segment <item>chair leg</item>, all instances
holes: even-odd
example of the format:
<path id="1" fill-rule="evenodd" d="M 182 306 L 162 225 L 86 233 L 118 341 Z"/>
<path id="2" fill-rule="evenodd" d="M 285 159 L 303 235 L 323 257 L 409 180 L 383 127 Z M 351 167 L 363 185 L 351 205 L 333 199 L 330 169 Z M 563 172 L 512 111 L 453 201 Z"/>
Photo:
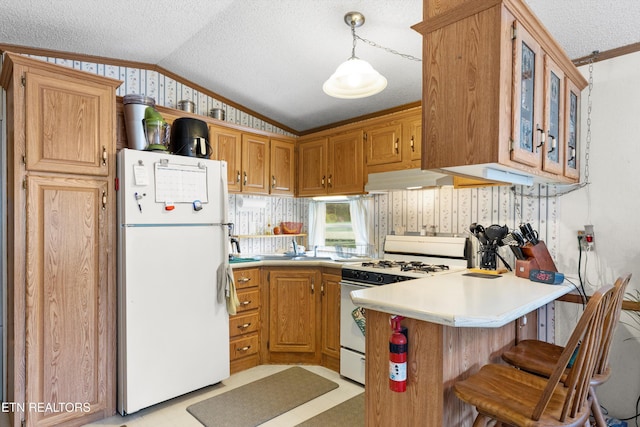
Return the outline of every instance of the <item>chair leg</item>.
<path id="1" fill-rule="evenodd" d="M 590 387 L 589 393 L 591 398 L 589 399 L 591 402 L 591 412 L 595 420 L 595 425 L 598 427 L 606 427 L 606 422 L 602 413 L 600 405 L 596 395 L 594 387 Z"/>
<path id="2" fill-rule="evenodd" d="M 489 419 L 488 417 L 482 414 L 478 414 L 478 415 L 475 419 L 473 425 L 473 427 L 485 427 L 487 426 L 487 422 Z"/>

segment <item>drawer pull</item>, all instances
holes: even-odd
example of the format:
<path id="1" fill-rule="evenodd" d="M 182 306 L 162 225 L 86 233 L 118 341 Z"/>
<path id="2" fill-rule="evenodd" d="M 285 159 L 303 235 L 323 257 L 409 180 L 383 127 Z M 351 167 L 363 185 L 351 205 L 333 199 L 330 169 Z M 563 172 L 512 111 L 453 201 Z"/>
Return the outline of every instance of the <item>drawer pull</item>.
<path id="1" fill-rule="evenodd" d="M 252 278 L 242 277 L 238 279 L 238 282 L 241 283 L 246 283 L 250 281 L 251 279 Z"/>
<path id="2" fill-rule="evenodd" d="M 252 301 L 250 300 L 246 301 L 244 301 L 240 303 L 241 305 L 245 306 L 250 305 Z"/>
<path id="3" fill-rule="evenodd" d="M 247 346 L 240 348 L 237 349 L 238 352 L 245 352 L 252 348 L 251 347 L 249 344 L 248 346 Z"/>
<path id="4" fill-rule="evenodd" d="M 242 325 L 238 325 L 237 328 L 240 329 L 245 329 L 251 326 L 251 323 L 246 323 Z"/>

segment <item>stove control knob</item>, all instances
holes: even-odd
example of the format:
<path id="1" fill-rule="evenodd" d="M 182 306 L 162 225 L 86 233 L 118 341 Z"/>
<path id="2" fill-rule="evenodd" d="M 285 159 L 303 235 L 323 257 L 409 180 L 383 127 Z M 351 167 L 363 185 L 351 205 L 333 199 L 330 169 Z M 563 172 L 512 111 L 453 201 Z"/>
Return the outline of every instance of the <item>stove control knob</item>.
<path id="1" fill-rule="evenodd" d="M 377 276 L 376 274 L 376 281 L 379 283 L 383 283 L 384 280 L 384 276 L 382 274 L 378 274 Z"/>
<path id="2" fill-rule="evenodd" d="M 370 279 L 369 278 L 369 276 L 368 272 L 362 272 L 361 277 L 361 279 L 366 280 Z"/>

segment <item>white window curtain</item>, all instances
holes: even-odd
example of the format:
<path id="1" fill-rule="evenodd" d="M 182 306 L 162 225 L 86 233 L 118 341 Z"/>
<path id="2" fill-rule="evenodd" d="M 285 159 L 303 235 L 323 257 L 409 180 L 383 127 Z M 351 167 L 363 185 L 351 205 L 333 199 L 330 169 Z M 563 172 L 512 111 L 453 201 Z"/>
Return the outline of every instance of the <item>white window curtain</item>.
<path id="1" fill-rule="evenodd" d="M 355 235 L 356 247 L 356 252 L 359 254 L 368 254 L 370 251 L 369 245 L 372 245 L 373 229 L 373 221 L 371 220 L 373 217 L 373 199 L 369 197 L 361 197 L 349 201 L 351 220 L 352 227 Z"/>
<path id="2" fill-rule="evenodd" d="M 310 247 L 319 246 L 321 247 L 325 245 L 325 229 L 326 207 L 325 203 L 323 202 L 312 201 L 309 205 L 309 222 L 310 226 L 309 228 L 308 243 Z"/>

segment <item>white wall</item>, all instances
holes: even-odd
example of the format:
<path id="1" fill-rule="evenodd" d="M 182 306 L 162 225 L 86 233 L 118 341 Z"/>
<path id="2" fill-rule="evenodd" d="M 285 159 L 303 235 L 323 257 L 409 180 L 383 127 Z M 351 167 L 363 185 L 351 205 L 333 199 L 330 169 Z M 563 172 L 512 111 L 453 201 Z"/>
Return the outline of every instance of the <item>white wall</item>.
<path id="1" fill-rule="evenodd" d="M 603 284 L 611 284 L 617 276 L 630 272 L 633 276 L 629 286 L 632 292 L 640 287 L 640 240 L 636 237 L 640 210 L 640 188 L 638 184 L 638 166 L 640 158 L 640 52 L 593 64 L 593 74 L 591 128 L 592 138 L 589 156 L 589 185 L 583 189 L 560 197 L 558 201 L 558 255 L 556 259 L 559 271 L 576 275 L 578 262 L 577 231 L 587 224 L 593 224 L 595 232 L 595 251 L 587 255 L 586 282 L 587 294 Z M 640 339 L 627 339 L 634 336 L 640 337 L 640 332 L 620 323 L 617 330 L 611 356 L 612 378 L 597 390 L 600 402 L 613 415 L 621 419 L 635 414 L 635 406 L 640 390 Z M 562 303 L 556 307 L 556 338 L 564 343 L 582 309 L 579 305 Z M 583 92 L 581 117 L 582 171 L 584 177 L 585 140 L 587 133 L 588 88 Z M 589 75 L 588 65 L 579 68 L 588 79 Z M 623 312 L 621 322 L 630 322 L 629 314 Z"/>

